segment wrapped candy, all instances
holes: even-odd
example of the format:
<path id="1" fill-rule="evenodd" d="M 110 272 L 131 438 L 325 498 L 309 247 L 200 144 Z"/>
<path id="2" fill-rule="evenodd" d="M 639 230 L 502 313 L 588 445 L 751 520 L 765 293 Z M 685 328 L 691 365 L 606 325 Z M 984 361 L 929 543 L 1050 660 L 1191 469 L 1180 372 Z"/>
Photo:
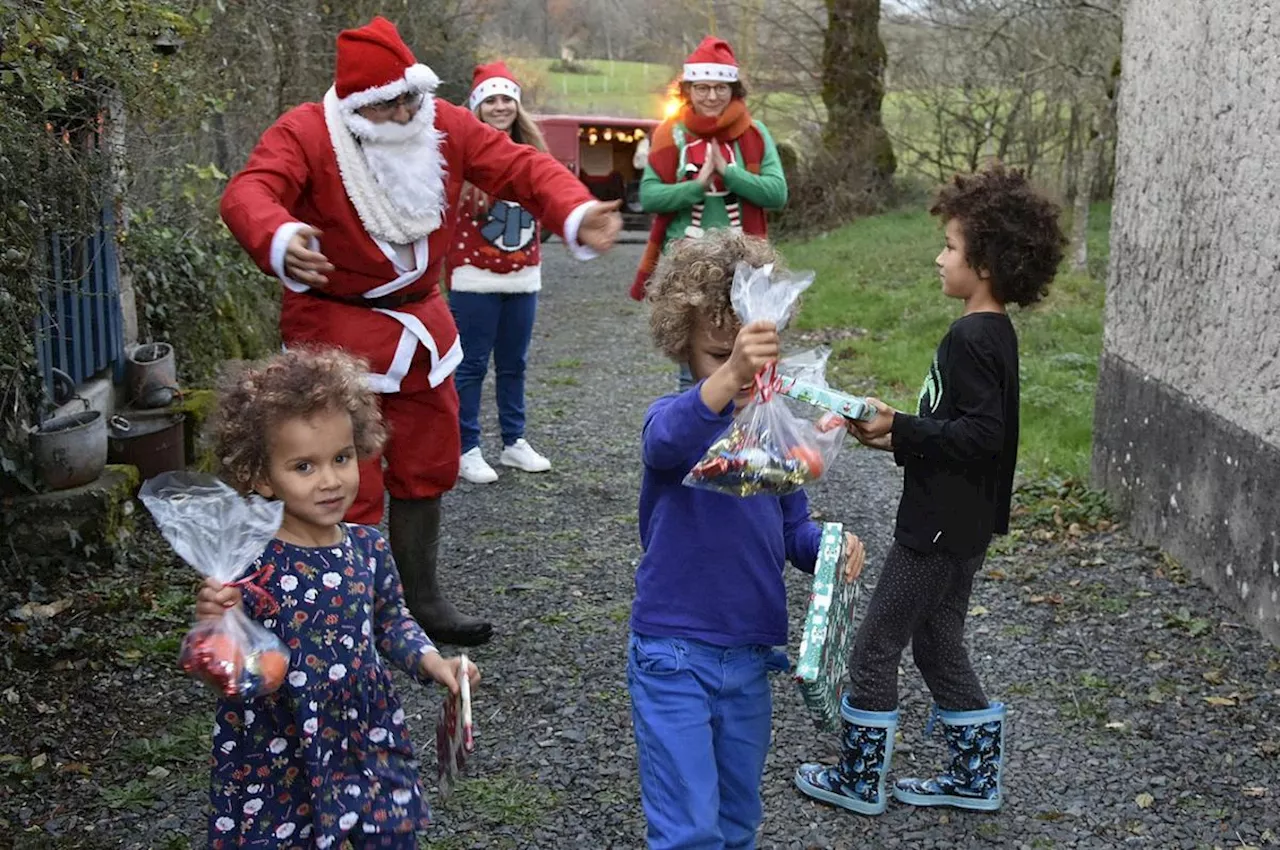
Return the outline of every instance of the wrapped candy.
<path id="1" fill-rule="evenodd" d="M 780 372 L 792 361 L 786 360 L 763 369 L 755 378 L 755 394 L 684 479 L 684 484 L 743 497 L 765 494 L 779 496 L 795 492 L 823 475 L 834 459 L 842 442 L 843 428 L 805 418 L 814 414 L 814 409 L 800 404 L 794 407 L 778 393 Z M 772 265 L 757 269 L 739 263 L 731 291 L 731 301 L 742 324 L 769 319 L 781 330 L 790 318 L 799 294 L 813 282 L 811 272 L 794 279 L 774 280 Z M 796 372 L 808 369 L 811 356 L 807 354 L 790 367 Z"/>
<path id="2" fill-rule="evenodd" d="M 472 722 L 470 687 L 467 656 L 463 654 L 460 659 L 459 674 L 459 692 L 456 696 L 446 695 L 437 724 L 437 753 L 438 787 L 442 797 L 447 797 L 464 768 L 469 754 L 474 752 L 475 746 Z"/>
<path id="3" fill-rule="evenodd" d="M 254 496 L 245 497 L 215 477 L 184 472 L 169 472 L 148 480 L 138 494 L 172 548 L 199 572 L 222 583 L 242 586 L 246 592 L 257 595 L 260 608 L 278 607 L 267 592 L 252 582 L 257 574 L 241 577 L 247 567 L 252 565 L 278 531 L 283 515 L 283 505 Z M 183 639 L 178 660 L 183 670 L 209 684 L 222 695 L 247 700 L 268 694 L 280 687 L 286 676 L 290 653 L 279 637 L 249 617 L 239 605 L 218 618 L 197 622 Z"/>

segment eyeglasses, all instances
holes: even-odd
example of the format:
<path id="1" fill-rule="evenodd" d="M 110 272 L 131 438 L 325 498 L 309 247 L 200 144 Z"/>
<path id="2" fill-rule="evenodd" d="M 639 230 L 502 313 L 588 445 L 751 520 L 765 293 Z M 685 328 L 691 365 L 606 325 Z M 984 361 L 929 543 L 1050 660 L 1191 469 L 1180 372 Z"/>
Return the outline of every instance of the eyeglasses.
<path id="1" fill-rule="evenodd" d="M 712 95 L 725 96 L 729 95 L 731 91 L 731 86 L 723 83 L 714 84 L 704 83 L 696 83 L 691 86 L 692 93 L 700 97 L 707 97 Z"/>
<path id="2" fill-rule="evenodd" d="M 424 96 L 422 92 L 407 92 L 393 99 L 370 104 L 368 108 L 378 114 L 389 114 L 395 112 L 402 106 L 412 112 L 421 106 Z"/>

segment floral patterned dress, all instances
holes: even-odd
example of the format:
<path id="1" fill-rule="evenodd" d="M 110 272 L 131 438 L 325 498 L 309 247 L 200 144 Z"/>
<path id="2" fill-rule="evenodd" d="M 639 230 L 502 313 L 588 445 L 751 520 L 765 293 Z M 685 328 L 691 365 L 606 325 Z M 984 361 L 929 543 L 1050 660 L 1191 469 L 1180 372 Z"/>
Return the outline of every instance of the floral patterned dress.
<path id="1" fill-rule="evenodd" d="M 256 563 L 253 581 L 244 594 L 246 612 L 281 637 L 292 652 L 286 682 L 276 693 L 251 701 L 219 700 L 214 731 L 209 848 L 338 848 L 348 836 L 358 847 L 425 829 L 430 812 L 419 785 L 416 764 L 404 714 L 379 653 L 422 681 L 418 661 L 433 645 L 404 607 L 400 579 L 386 541 L 374 528 L 344 524 L 345 538 L 335 546 L 309 549 L 273 539 Z"/>

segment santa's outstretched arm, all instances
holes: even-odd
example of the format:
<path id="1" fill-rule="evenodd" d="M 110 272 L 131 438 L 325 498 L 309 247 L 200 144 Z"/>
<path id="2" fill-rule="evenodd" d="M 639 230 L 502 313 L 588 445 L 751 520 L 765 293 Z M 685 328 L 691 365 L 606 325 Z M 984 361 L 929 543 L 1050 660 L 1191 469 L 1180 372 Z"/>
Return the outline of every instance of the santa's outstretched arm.
<path id="1" fill-rule="evenodd" d="M 454 139 L 464 152 L 464 178 L 493 196 L 520 203 L 546 228 L 562 236 L 576 255 L 585 260 L 596 253 L 578 244 L 577 231 L 589 207 L 598 201 L 575 176 L 555 158 L 528 145 L 517 144 L 505 133 L 488 126 L 467 111 L 439 101 L 437 109 L 453 111 Z"/>
<path id="2" fill-rule="evenodd" d="M 297 219 L 291 210 L 304 190 L 309 178 L 307 156 L 294 131 L 290 114 L 286 114 L 264 133 L 252 152 L 245 167 L 229 181 L 220 202 L 220 213 L 229 230 L 261 269 L 295 288 L 306 288 L 289 278 L 284 269 L 285 252 L 291 238 L 307 224 Z"/>

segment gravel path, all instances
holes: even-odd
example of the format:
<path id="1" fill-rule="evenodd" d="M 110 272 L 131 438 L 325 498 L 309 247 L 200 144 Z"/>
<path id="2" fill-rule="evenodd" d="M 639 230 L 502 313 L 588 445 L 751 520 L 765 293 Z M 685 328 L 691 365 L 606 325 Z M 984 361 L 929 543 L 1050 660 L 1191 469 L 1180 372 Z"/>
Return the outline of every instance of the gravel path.
<path id="1" fill-rule="evenodd" d="M 767 765 L 762 848 L 944 847 L 1229 848 L 1280 846 L 1280 654 L 1159 553 L 1136 546 L 1120 532 L 1077 535 L 1040 530 L 990 559 L 974 591 L 970 650 L 990 695 L 1011 705 L 1005 810 L 987 815 L 893 806 L 881 818 L 865 818 L 809 803 L 792 788 L 790 775 L 801 760 L 836 756 L 836 735 L 816 732 L 790 679 L 774 680 L 774 747 Z M 461 788 L 442 805 L 432 793 L 437 819 L 428 847 L 438 848 L 631 848 L 644 846 L 623 659 L 637 542 L 638 440 L 644 409 L 675 382 L 673 367 L 652 353 L 641 308 L 624 296 L 641 247 L 627 244 L 591 264 L 576 264 L 551 244 L 529 378 L 529 439 L 553 460 L 554 470 L 538 477 L 503 470 L 493 486 L 462 485 L 445 500 L 447 582 L 466 609 L 493 617 L 498 638 L 472 655 L 485 672 L 475 703 L 479 746 Z M 32 631 L 0 631 L 0 655 L 17 658 L 0 692 L 0 846 L 171 848 L 202 846 L 209 694 L 172 668 L 173 638 L 185 623 L 191 575 L 160 558 L 160 564 L 107 575 L 123 587 L 119 599 L 101 588 L 72 612 L 73 633 L 49 621 L 46 655 L 32 654 Z M 833 470 L 809 493 L 820 516 L 844 522 L 868 542 L 870 585 L 889 543 L 899 479 L 888 456 L 847 446 Z M 899 771 L 926 771 L 938 764 L 942 749 L 922 735 L 928 695 L 908 659 L 902 682 L 903 737 L 894 760 Z M 432 740 L 439 695 L 399 677 L 428 777 L 433 775 Z M 807 576 L 789 570 L 794 654 L 807 597 Z M 41 599 L 79 593 L 74 580 L 50 577 Z M 489 392 L 486 450 L 495 461 L 499 445 Z M 135 596 L 145 612 L 122 621 L 113 611 Z M 27 591 L 14 586 L 5 597 L 6 609 Z"/>

